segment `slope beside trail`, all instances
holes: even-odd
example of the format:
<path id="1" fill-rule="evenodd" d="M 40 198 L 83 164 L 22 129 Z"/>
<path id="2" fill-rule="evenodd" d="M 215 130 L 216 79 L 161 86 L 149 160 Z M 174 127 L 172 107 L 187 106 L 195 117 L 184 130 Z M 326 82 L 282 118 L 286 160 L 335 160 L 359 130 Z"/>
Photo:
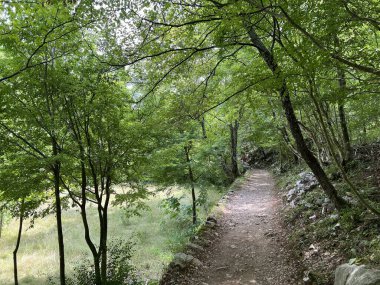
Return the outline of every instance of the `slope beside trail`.
<path id="1" fill-rule="evenodd" d="M 282 226 L 282 219 L 280 211 L 281 205 L 281 197 L 275 190 L 274 181 L 269 172 L 262 170 L 252 170 L 243 184 L 237 190 L 230 194 L 222 214 L 218 221 L 218 227 L 208 236 L 211 245 L 200 253 L 195 256 L 202 261 L 203 267 L 188 273 L 186 277 L 182 275 L 181 282 L 177 281 L 173 284 L 204 285 L 232 285 L 236 284 L 245 285 L 291 285 L 302 284 L 300 276 L 301 266 L 295 261 L 286 245 L 286 233 Z"/>

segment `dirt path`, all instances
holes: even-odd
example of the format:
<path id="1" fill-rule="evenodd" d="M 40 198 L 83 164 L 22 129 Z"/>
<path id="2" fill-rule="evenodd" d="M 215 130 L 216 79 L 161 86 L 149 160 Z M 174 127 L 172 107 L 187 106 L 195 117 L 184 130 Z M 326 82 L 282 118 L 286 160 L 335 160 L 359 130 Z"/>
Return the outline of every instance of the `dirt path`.
<path id="1" fill-rule="evenodd" d="M 247 179 L 234 193 L 230 194 L 222 216 L 218 221 L 218 228 L 209 235 L 213 236 L 212 243 L 204 252 L 196 255 L 202 262 L 204 267 L 193 271 L 183 277 L 182 282 L 177 282 L 173 284 L 203 285 L 231 285 L 235 284 L 246 285 L 290 285 L 303 284 L 299 281 L 299 267 L 286 248 L 286 235 L 281 225 L 281 219 L 279 211 L 281 207 L 281 198 L 274 188 L 274 182 L 270 174 L 263 170 L 253 170 Z"/>

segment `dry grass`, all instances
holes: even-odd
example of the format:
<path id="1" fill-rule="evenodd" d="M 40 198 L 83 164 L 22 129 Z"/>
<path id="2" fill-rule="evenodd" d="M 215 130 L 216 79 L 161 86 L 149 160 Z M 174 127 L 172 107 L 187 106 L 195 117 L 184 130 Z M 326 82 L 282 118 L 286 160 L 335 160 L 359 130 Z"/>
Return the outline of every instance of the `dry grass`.
<path id="1" fill-rule="evenodd" d="M 187 227 L 169 218 L 160 206 L 161 202 L 166 196 L 163 192 L 150 198 L 147 202 L 150 210 L 143 212 L 141 217 L 125 218 L 124 210 L 117 207 L 111 207 L 109 215 L 109 239 L 119 238 L 133 240 L 136 244 L 133 262 L 144 278 L 149 279 L 158 279 L 163 269 L 170 261 L 174 253 L 187 241 L 189 232 Z M 22 241 L 19 251 L 19 269 L 20 283 L 24 285 L 40 285 L 46 283 L 47 276 L 58 276 L 58 255 L 57 238 L 54 215 L 50 215 L 35 221 L 34 227 L 24 230 Z M 73 268 L 78 261 L 90 253 L 84 240 L 83 228 L 78 210 L 70 209 L 63 212 L 63 223 L 68 276 L 72 273 Z M 12 220 L 5 227 L 0 242 L 0 285 L 7 285 L 13 284 L 13 270 L 12 255 L 17 233 L 17 220 Z M 89 221 L 92 226 L 92 237 L 96 240 L 98 232 L 96 212 L 95 208 L 89 208 Z M 215 190 L 211 190 L 208 195 L 211 205 L 215 204 L 220 198 L 222 194 Z M 177 190 L 175 195 L 190 194 L 183 190 Z M 200 215 L 205 217 L 205 209 Z M 24 224 L 28 227 L 28 221 Z"/>

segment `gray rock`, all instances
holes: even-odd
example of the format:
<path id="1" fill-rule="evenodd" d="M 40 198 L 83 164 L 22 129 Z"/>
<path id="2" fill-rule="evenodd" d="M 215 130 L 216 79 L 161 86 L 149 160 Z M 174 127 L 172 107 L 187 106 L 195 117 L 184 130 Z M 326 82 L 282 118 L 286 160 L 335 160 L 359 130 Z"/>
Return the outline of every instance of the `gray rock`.
<path id="1" fill-rule="evenodd" d="M 290 189 L 287 194 L 287 201 L 290 202 L 297 196 L 298 192 L 296 187 L 295 187 L 291 189 Z"/>
<path id="2" fill-rule="evenodd" d="M 339 214 L 332 214 L 328 217 L 333 220 L 338 220 L 339 218 Z"/>
<path id="3" fill-rule="evenodd" d="M 303 172 L 298 175 L 301 179 L 296 182 L 295 186 L 291 188 L 287 187 L 286 190 L 288 191 L 286 195 L 287 201 L 293 208 L 297 204 L 299 200 L 301 200 L 302 195 L 307 192 L 312 190 L 319 185 L 319 184 L 317 180 L 313 174 L 309 172 Z"/>
<path id="4" fill-rule="evenodd" d="M 346 285 L 346 282 L 348 278 L 354 269 L 355 267 L 355 265 L 345 264 L 341 265 L 335 270 L 335 278 L 334 285 Z"/>
<path id="5" fill-rule="evenodd" d="M 189 267 L 190 266 L 194 266 L 198 267 L 202 266 L 202 262 L 198 259 L 190 255 L 183 253 L 176 253 L 174 257 L 172 262 L 172 266 L 175 267 L 179 267 L 180 269 L 184 269 Z"/>
<path id="6" fill-rule="evenodd" d="M 205 225 L 207 226 L 205 227 L 211 228 L 211 229 L 216 227 L 216 223 L 215 223 L 211 221 L 206 221 Z"/>
<path id="7" fill-rule="evenodd" d="M 336 230 L 340 228 L 341 227 L 340 223 L 338 223 L 333 226 L 333 230 Z"/>
<path id="8" fill-rule="evenodd" d="M 370 268 L 364 265 L 359 265 L 343 264 L 336 269 L 335 274 L 335 280 L 334 285 L 380 285 L 380 270 Z"/>
<path id="9" fill-rule="evenodd" d="M 210 216 L 208 217 L 207 217 L 206 221 L 208 222 L 212 222 L 216 224 L 217 224 L 217 220 L 214 216 Z"/>
<path id="10" fill-rule="evenodd" d="M 325 203 L 324 205 L 323 203 L 322 210 L 322 214 L 333 212 L 335 208 L 335 205 L 332 203 Z"/>
<path id="11" fill-rule="evenodd" d="M 195 258 L 193 258 L 192 263 L 193 266 L 198 267 L 202 267 L 203 265 L 203 264 L 199 259 Z"/>
<path id="12" fill-rule="evenodd" d="M 344 200 L 350 204 L 355 205 L 359 204 L 358 203 L 354 198 L 346 195 L 342 197 Z"/>
<path id="13" fill-rule="evenodd" d="M 316 220 L 317 218 L 317 216 L 315 214 L 311 216 L 308 218 L 311 220 Z"/>

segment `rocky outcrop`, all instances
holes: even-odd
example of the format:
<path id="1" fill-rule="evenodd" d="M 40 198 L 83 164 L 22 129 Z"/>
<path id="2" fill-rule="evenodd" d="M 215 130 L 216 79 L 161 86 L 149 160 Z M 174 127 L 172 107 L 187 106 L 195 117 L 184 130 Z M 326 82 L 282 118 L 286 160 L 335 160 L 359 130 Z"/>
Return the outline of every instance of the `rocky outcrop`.
<path id="1" fill-rule="evenodd" d="M 286 200 L 292 207 L 296 206 L 299 201 L 300 201 L 303 194 L 307 192 L 312 190 L 319 185 L 319 184 L 315 176 L 310 172 L 303 172 L 299 174 L 300 180 L 297 181 L 294 187 L 288 187 L 288 191 L 286 195 Z"/>
<path id="2" fill-rule="evenodd" d="M 334 285 L 380 285 L 380 270 L 370 268 L 364 265 L 343 264 L 336 269 L 335 274 L 335 280 Z"/>

